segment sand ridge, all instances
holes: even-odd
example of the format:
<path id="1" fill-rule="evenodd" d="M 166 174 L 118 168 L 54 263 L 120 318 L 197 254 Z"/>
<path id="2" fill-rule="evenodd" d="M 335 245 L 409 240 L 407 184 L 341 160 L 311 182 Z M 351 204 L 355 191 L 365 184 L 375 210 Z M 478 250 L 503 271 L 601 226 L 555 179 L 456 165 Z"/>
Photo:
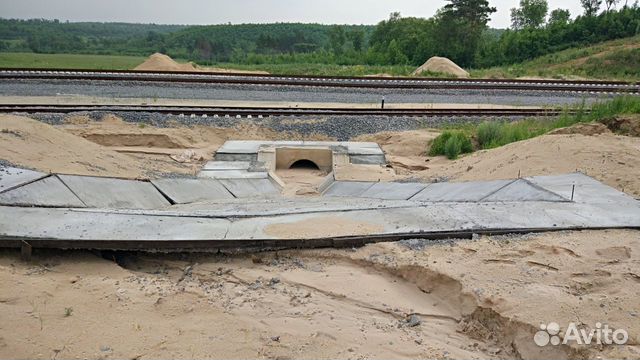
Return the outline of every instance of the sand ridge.
<path id="1" fill-rule="evenodd" d="M 460 78 L 469 78 L 470 74 L 459 66 L 449 59 L 444 57 L 431 57 L 422 65 L 413 72 L 412 75 L 418 75 L 422 73 L 427 72 L 440 73 Z"/>
<path id="2" fill-rule="evenodd" d="M 229 73 L 267 74 L 267 72 L 261 71 L 253 71 L 229 69 L 210 67 L 202 67 L 190 62 L 188 63 L 179 63 L 167 55 L 160 53 L 151 54 L 148 59 L 134 68 L 134 70 L 143 71 L 161 71 L 184 72 L 206 72 Z"/>

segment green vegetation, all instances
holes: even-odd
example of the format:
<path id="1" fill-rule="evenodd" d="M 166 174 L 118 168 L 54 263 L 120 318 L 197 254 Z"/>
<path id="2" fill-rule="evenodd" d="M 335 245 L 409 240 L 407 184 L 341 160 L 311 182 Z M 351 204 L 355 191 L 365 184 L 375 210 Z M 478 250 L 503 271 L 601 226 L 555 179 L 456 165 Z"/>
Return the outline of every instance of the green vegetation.
<path id="1" fill-rule="evenodd" d="M 576 76 L 629 78 L 640 79 L 640 51 L 638 46 L 624 47 L 602 53 L 595 52 L 587 59 L 580 55 L 590 45 L 610 40 L 637 37 L 640 33 L 640 7 L 637 3 L 616 9 L 616 0 L 606 1 L 607 9 L 601 9 L 602 1 L 596 0 L 583 1 L 584 13 L 577 16 L 562 8 L 549 12 L 548 0 L 521 0 L 519 6 L 511 10 L 512 30 L 489 29 L 486 24 L 496 9 L 486 0 L 447 0 L 445 6 L 430 18 L 402 17 L 398 12 L 374 26 L 305 24 L 293 23 L 192 26 L 109 23 L 72 23 L 38 19 L 32 20 L 0 19 L 0 53 L 81 54 L 129 56 L 145 57 L 156 52 L 204 65 L 222 66 L 227 63 L 277 73 L 340 75 L 360 75 L 378 73 L 405 75 L 432 56 L 445 56 L 465 68 L 486 69 L 472 73 L 494 76 L 555 76 L 559 73 Z M 103 68 L 107 66 L 85 58 L 78 67 Z M 14 58 L 4 60 L 18 62 L 20 66 L 32 66 L 28 59 Z M 128 67 L 124 61 L 113 64 L 119 68 Z M 574 59 L 561 66 L 555 64 L 569 58 Z"/>
<path id="2" fill-rule="evenodd" d="M 550 119 L 527 119 L 515 122 L 497 121 L 486 121 L 478 125 L 463 124 L 458 126 L 458 129 L 447 129 L 430 143 L 429 156 L 445 155 L 450 159 L 455 159 L 461 154 L 473 152 L 475 143 L 475 149 L 487 149 L 499 147 L 507 144 L 528 139 L 542 135 L 555 129 L 567 127 L 580 123 L 587 123 L 600 122 L 610 127 L 617 116 L 628 114 L 640 114 L 640 99 L 636 96 L 627 96 L 625 97 L 618 97 L 610 101 L 593 104 L 590 112 L 582 111 L 583 107 L 573 114 L 566 113 L 556 118 Z"/>
<path id="3" fill-rule="evenodd" d="M 429 155 L 432 156 L 444 155 L 451 159 L 456 159 L 461 154 L 469 153 L 473 151 L 473 145 L 469 136 L 462 131 L 458 130 L 447 130 L 434 139 L 431 144 Z"/>
<path id="4" fill-rule="evenodd" d="M 606 42 L 587 47 L 572 48 L 544 56 L 518 64 L 497 67 L 481 70 L 472 70 L 470 74 L 474 77 L 504 78 L 528 76 L 564 78 L 581 77 L 603 79 L 616 79 L 628 81 L 640 81 L 640 35 Z"/>
<path id="5" fill-rule="evenodd" d="M 315 63 L 293 63 L 271 64 L 262 64 L 252 65 L 228 63 L 219 63 L 214 66 L 225 68 L 244 70 L 254 70 L 265 71 L 274 74 L 301 75 L 332 76 L 361 76 L 377 74 L 384 74 L 396 76 L 409 76 L 414 69 L 413 67 L 405 65 L 390 65 L 386 66 L 378 65 L 342 65 Z M 422 76 L 434 76 L 434 74 L 422 74 Z"/>
<path id="6" fill-rule="evenodd" d="M 143 57 L 125 56 L 95 55 L 65 54 L 45 54 L 23 53 L 0 53 L 0 67 L 13 68 L 56 68 L 97 69 L 124 70 L 133 68 L 147 59 Z"/>

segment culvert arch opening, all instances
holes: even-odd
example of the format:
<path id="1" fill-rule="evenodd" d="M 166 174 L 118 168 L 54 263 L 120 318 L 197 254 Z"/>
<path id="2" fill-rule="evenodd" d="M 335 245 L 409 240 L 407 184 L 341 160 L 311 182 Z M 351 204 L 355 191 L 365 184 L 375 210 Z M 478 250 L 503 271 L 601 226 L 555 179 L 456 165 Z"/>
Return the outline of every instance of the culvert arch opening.
<path id="1" fill-rule="evenodd" d="M 294 162 L 290 165 L 289 169 L 312 170 L 320 170 L 319 166 L 314 162 L 310 160 L 305 159 L 301 159 Z"/>

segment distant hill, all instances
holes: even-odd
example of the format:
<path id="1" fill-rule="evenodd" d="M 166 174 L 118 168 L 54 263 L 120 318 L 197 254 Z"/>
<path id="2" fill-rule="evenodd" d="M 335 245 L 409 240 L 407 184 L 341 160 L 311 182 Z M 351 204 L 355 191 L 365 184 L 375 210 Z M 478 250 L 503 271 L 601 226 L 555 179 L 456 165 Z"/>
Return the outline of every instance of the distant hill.
<path id="1" fill-rule="evenodd" d="M 310 52 L 329 48 L 330 25 L 293 23 L 220 25 L 200 26 L 81 22 L 75 23 L 36 19 L 30 20 L 0 19 L 0 52 L 70 53 L 148 56 L 155 52 L 162 52 L 177 58 L 190 58 L 195 60 L 216 61 L 229 60 L 234 51 L 249 52 L 260 54 L 271 54 L 297 52 Z M 361 32 L 365 43 L 374 26 L 364 25 L 342 25 L 344 41 L 350 41 L 351 32 Z"/>
<path id="2" fill-rule="evenodd" d="M 573 79 L 587 78 L 600 79 L 612 79 L 640 81 L 640 36 L 631 37 L 604 42 L 585 47 L 577 47 L 553 53 L 518 64 L 473 71 L 472 76 L 483 77 L 509 78 L 518 77 L 537 77 Z"/>

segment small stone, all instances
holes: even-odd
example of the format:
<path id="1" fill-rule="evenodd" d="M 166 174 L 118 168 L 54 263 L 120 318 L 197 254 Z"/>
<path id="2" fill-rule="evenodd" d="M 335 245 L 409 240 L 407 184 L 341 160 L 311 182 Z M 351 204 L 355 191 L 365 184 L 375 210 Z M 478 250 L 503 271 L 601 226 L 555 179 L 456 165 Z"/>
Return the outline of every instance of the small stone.
<path id="1" fill-rule="evenodd" d="M 257 280 L 256 281 L 248 286 L 249 289 L 252 290 L 257 290 L 263 287 L 262 286 L 261 281 Z"/>
<path id="2" fill-rule="evenodd" d="M 277 336 L 272 336 L 270 339 L 275 342 L 279 342 L 280 341 L 280 337 L 279 335 Z"/>
<path id="3" fill-rule="evenodd" d="M 421 345 L 423 342 L 423 340 L 419 338 L 414 340 L 416 344 L 417 344 Z"/>
<path id="4" fill-rule="evenodd" d="M 417 326 L 421 324 L 421 320 L 419 316 L 415 314 L 411 314 L 407 320 L 407 326 L 412 327 L 413 327 Z"/>
<path id="5" fill-rule="evenodd" d="M 272 279 L 271 277 L 269 284 L 272 286 L 276 284 L 280 283 L 280 279 L 277 277 L 273 277 Z"/>
<path id="6" fill-rule="evenodd" d="M 100 345 L 100 350 L 103 352 L 108 352 L 112 350 L 110 346 L 106 345 L 102 345 L 101 347 Z"/>

